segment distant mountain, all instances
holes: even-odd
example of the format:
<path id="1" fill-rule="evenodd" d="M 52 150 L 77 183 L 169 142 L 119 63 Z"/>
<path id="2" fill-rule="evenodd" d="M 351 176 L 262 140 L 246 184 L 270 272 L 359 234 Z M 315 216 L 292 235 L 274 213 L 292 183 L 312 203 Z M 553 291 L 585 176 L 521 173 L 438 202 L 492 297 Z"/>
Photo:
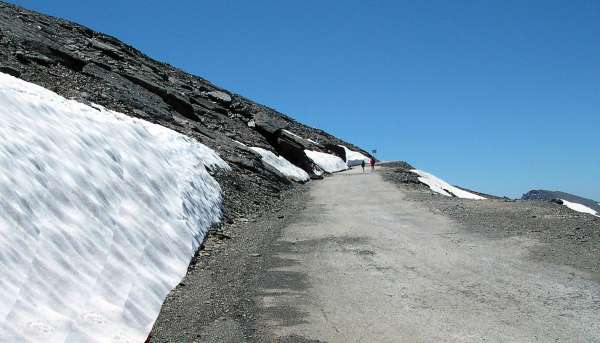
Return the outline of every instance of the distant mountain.
<path id="1" fill-rule="evenodd" d="M 550 201 L 554 199 L 562 199 L 567 201 L 576 203 L 581 204 L 590 208 L 600 213 L 600 204 L 596 201 L 568 193 L 558 191 L 538 190 L 531 190 L 523 195 L 521 198 L 523 200 L 543 200 Z"/>

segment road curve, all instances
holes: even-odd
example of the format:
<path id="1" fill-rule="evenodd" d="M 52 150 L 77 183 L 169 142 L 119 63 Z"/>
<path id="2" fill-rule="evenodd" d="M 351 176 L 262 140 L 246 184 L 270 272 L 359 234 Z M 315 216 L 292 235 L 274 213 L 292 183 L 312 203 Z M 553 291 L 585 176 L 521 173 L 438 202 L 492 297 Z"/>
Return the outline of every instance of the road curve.
<path id="1" fill-rule="evenodd" d="M 434 214 L 417 203 L 406 201 L 403 191 L 383 180 L 378 173 L 363 173 L 355 169 L 314 183 L 310 189 L 310 199 L 295 221 L 285 228 L 276 244 L 256 300 L 259 305 L 259 331 L 266 332 L 277 342 L 600 342 L 600 287 L 573 268 L 536 262 L 528 258 L 528 248 L 540 243 L 519 238 L 492 240 L 465 230 L 442 215 Z"/>

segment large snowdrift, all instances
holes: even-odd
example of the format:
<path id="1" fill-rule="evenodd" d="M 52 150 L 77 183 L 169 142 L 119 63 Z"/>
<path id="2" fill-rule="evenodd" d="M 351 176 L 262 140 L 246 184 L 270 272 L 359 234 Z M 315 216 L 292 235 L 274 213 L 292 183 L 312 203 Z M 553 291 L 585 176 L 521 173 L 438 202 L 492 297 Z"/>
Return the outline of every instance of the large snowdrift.
<path id="1" fill-rule="evenodd" d="M 362 154 L 362 153 L 351 150 L 346 147 L 342 145 L 338 145 L 341 147 L 345 150 L 346 160 L 346 164 L 350 167 L 354 166 L 361 165 L 363 161 L 367 164 L 370 162 L 370 158 Z"/>
<path id="2" fill-rule="evenodd" d="M 431 190 L 437 193 L 447 196 L 455 196 L 460 198 L 480 200 L 487 199 L 483 197 L 469 192 L 453 186 L 431 174 L 427 172 L 420 170 L 414 169 L 410 171 L 418 175 L 419 181 L 429 186 Z"/>
<path id="3" fill-rule="evenodd" d="M 310 179 L 309 175 L 302 169 L 294 165 L 290 162 L 281 156 L 277 156 L 272 152 L 268 150 L 262 148 L 256 147 L 249 147 L 253 150 L 260 154 L 264 162 L 270 165 L 276 169 L 288 178 L 294 181 L 305 182 Z"/>
<path id="4" fill-rule="evenodd" d="M 305 150 L 306 155 L 318 166 L 326 172 L 332 173 L 348 169 L 346 164 L 340 157 L 330 154 L 309 150 Z"/>
<path id="5" fill-rule="evenodd" d="M 0 73 L 0 342 L 144 342 L 167 294 L 184 276 L 190 260 L 209 226 L 219 220 L 222 209 L 220 187 L 204 167 L 229 169 L 213 150 L 171 130 L 114 112 L 67 100 L 41 87 Z"/>
<path id="6" fill-rule="evenodd" d="M 577 203 L 568 201 L 563 199 L 560 199 L 564 205 L 573 210 L 578 212 L 591 214 L 595 216 L 600 217 L 600 215 L 598 215 L 597 211 L 582 204 Z"/>

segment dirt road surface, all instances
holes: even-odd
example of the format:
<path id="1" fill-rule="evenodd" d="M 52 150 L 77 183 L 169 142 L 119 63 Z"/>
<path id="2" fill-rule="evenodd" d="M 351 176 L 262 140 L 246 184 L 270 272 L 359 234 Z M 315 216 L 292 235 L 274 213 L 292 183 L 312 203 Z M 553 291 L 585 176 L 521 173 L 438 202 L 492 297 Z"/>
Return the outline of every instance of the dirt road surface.
<path id="1" fill-rule="evenodd" d="M 600 342 L 600 285 L 588 275 L 570 267 L 548 264 L 528 258 L 529 249 L 540 243 L 522 238 L 490 239 L 465 230 L 446 217 L 433 213 L 415 202 L 406 201 L 403 191 L 384 181 L 378 173 L 363 173 L 355 169 L 326 179 L 311 186 L 307 203 L 292 223 L 283 229 L 281 236 L 274 244 L 275 252 L 269 257 L 264 277 L 260 283 L 256 301 L 259 308 L 258 332 L 277 342 Z"/>

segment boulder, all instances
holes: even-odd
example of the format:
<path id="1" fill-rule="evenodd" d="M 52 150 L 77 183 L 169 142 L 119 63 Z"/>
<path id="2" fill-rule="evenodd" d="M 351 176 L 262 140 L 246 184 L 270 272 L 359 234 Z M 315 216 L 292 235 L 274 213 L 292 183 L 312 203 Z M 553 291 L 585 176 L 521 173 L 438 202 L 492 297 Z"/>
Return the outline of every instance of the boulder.
<path id="1" fill-rule="evenodd" d="M 108 44 L 101 42 L 96 39 L 89 39 L 90 46 L 102 52 L 106 55 L 115 59 L 121 60 L 123 57 L 119 49 L 116 48 Z"/>
<path id="2" fill-rule="evenodd" d="M 178 94 L 175 90 L 164 87 L 159 84 L 158 83 L 140 75 L 135 75 L 124 73 L 120 73 L 120 75 L 137 85 L 161 97 L 163 101 L 172 107 L 177 112 L 188 118 L 196 120 L 197 118 L 195 115 L 193 105 L 182 95 Z"/>
<path id="3" fill-rule="evenodd" d="M 220 91 L 213 91 L 206 93 L 210 98 L 218 102 L 229 104 L 231 101 L 232 100 L 230 95 L 224 92 Z"/>
<path id="4" fill-rule="evenodd" d="M 264 112 L 259 112 L 255 114 L 253 119 L 255 127 L 264 135 L 269 139 L 270 135 L 272 139 L 276 137 L 279 131 L 288 127 L 283 120 L 269 115 Z"/>
<path id="5" fill-rule="evenodd" d="M 273 143 L 273 144 L 278 153 L 295 165 L 299 167 L 309 173 L 315 169 L 314 163 L 307 157 L 304 151 L 306 146 L 302 144 L 297 141 L 298 140 L 293 139 L 288 135 L 282 134 L 278 134 Z"/>
<path id="6" fill-rule="evenodd" d="M 345 149 L 339 145 L 335 144 L 327 143 L 328 144 L 324 144 L 324 147 L 331 153 L 339 157 L 345 162 L 347 162 L 347 159 Z"/>

